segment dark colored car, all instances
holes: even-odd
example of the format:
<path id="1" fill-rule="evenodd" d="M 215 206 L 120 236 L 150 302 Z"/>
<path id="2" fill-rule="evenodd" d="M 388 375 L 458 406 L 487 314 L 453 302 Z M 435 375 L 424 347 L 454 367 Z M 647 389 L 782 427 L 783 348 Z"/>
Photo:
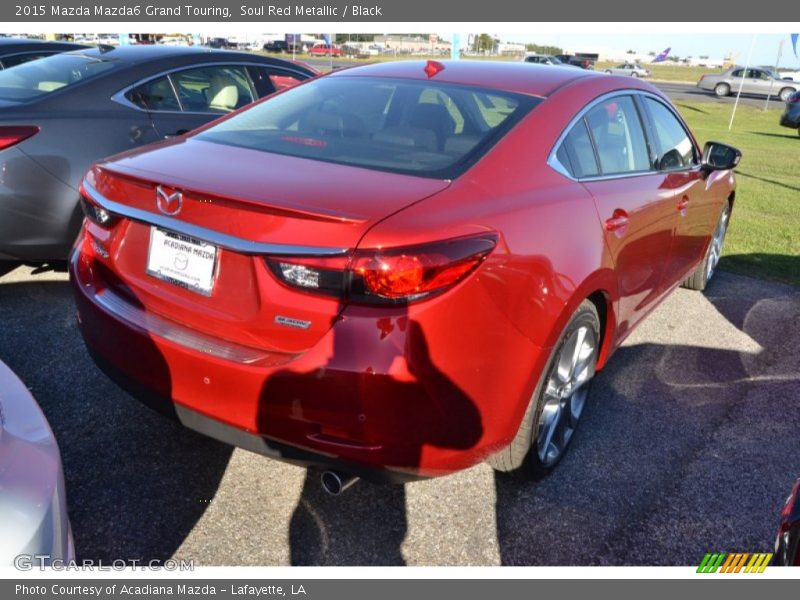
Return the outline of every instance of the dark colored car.
<path id="1" fill-rule="evenodd" d="M 560 55 L 555 55 L 561 62 L 567 64 L 579 67 L 588 70 L 594 70 L 596 62 L 588 58 L 575 56 L 576 55 L 562 54 Z"/>
<path id="2" fill-rule="evenodd" d="M 117 48 L 103 47 L 56 55 L 0 72 L 0 259 L 46 260 L 57 259 L 65 260 L 82 221 L 78 189 L 83 174 L 95 160 L 186 132 L 289 85 L 317 74 L 307 66 L 274 58 L 198 47 L 125 46 Z"/>
<path id="3" fill-rule="evenodd" d="M 800 135 L 800 91 L 798 91 L 788 97 L 786 101 L 786 108 L 780 119 L 780 125 L 797 130 Z"/>
<path id="4" fill-rule="evenodd" d="M 798 479 L 793 488 L 781 512 L 781 521 L 775 547 L 775 555 L 774 564 L 781 566 L 800 566 L 800 479 Z"/>
<path id="5" fill-rule="evenodd" d="M 100 162 L 88 172 L 81 189 L 87 218 L 71 258 L 70 269 L 81 332 L 97 364 L 136 396 L 176 415 L 189 427 L 269 456 L 391 481 L 445 475 L 488 459 L 496 469 L 540 477 L 563 457 L 588 400 L 592 378 L 636 325 L 680 284 L 702 291 L 716 270 L 733 203 L 738 150 L 713 142 L 702 150 L 673 106 L 658 89 L 640 80 L 522 63 L 399 61 L 341 70 L 290 89 L 186 136 Z"/>
<path id="6" fill-rule="evenodd" d="M 274 40 L 264 44 L 263 49 L 268 52 L 285 53 L 289 51 L 288 43 L 284 40 Z"/>
<path id="7" fill-rule="evenodd" d="M 236 47 L 226 38 L 218 37 L 208 39 L 205 45 L 210 48 L 219 49 L 230 49 Z"/>
<path id="8" fill-rule="evenodd" d="M 7 69 L 30 61 L 65 52 L 88 48 L 86 45 L 69 42 L 53 41 L 44 41 L 32 39 L 8 38 L 0 38 L 0 69 Z"/>

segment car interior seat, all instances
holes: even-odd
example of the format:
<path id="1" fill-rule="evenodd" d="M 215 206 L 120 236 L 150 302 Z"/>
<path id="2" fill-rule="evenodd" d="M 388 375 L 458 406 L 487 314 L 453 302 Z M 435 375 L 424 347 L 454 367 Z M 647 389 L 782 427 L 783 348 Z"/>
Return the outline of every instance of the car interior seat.
<path id="1" fill-rule="evenodd" d="M 426 103 L 421 103 L 414 106 L 409 112 L 406 119 L 406 124 L 410 127 L 434 132 L 436 140 L 436 150 L 443 151 L 447 140 L 455 133 L 455 121 L 445 106 L 440 104 Z"/>

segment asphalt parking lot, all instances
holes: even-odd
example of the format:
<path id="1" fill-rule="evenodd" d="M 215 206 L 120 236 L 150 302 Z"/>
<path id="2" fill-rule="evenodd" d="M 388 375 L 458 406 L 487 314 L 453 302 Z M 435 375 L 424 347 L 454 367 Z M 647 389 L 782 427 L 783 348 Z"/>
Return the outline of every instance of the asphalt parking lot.
<path id="1" fill-rule="evenodd" d="M 75 326 L 73 305 L 65 272 L 0 265 L 0 357 L 30 386 L 51 423 L 61 447 L 77 553 L 81 559 L 193 559 L 197 565 L 361 565 L 698 564 L 705 551 L 771 551 L 780 508 L 800 470 L 800 359 L 795 347 L 800 335 L 800 289 L 720 272 L 705 295 L 679 289 L 627 341 L 596 380 L 591 403 L 571 449 L 556 472 L 543 481 L 528 484 L 497 476 L 485 464 L 447 478 L 391 487 L 359 482 L 339 498 L 325 497 L 314 474 L 229 447 L 193 433 L 147 410 L 108 381 L 88 358 Z"/>

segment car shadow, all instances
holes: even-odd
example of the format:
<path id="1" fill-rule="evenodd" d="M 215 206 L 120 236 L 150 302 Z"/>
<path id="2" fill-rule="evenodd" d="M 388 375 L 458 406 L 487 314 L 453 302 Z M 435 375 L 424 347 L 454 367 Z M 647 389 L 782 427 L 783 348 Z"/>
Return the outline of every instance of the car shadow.
<path id="1" fill-rule="evenodd" d="M 375 448 L 377 464 L 396 464 L 411 468 L 421 465 L 424 448 L 465 450 L 477 444 L 483 434 L 482 415 L 469 396 L 437 367 L 431 357 L 423 327 L 408 316 L 406 308 L 398 307 L 388 316 L 371 320 L 375 327 L 370 329 L 368 317 L 348 326 L 346 318 L 334 319 L 333 338 L 327 363 L 311 372 L 298 372 L 289 368 L 274 373 L 264 382 L 259 407 L 260 431 L 280 437 L 282 428 L 304 420 L 308 437 L 313 439 L 324 433 L 315 419 L 339 430 L 335 443 L 320 450 L 335 451 L 336 445 L 365 444 L 368 439 L 392 439 L 391 449 Z M 347 499 L 328 496 L 320 484 L 318 471 L 312 469 L 307 472 L 299 500 L 291 518 L 289 532 L 291 563 L 295 565 L 343 565 L 364 564 L 365 555 L 370 565 L 404 565 L 401 546 L 407 532 L 405 489 L 403 485 L 379 485 L 363 482 L 347 492 Z M 406 364 L 411 381 L 399 380 L 392 374 L 392 366 L 399 362 Z M 353 365 L 363 365 L 362 372 L 355 372 Z"/>
<path id="2" fill-rule="evenodd" d="M 768 279 L 797 287 L 800 286 L 800 255 L 774 254 L 754 252 L 745 254 L 724 254 L 720 262 L 720 268 L 763 280 Z"/>
<path id="3" fill-rule="evenodd" d="M 535 484 L 502 474 L 495 476 L 497 531 L 501 562 L 506 565 L 645 565 L 674 564 L 697 565 L 707 551 L 771 552 L 782 502 L 792 480 L 800 473 L 800 405 L 800 356 L 788 351 L 792 345 L 784 336 L 800 336 L 800 300 L 780 286 L 754 285 L 746 279 L 720 273 L 707 289 L 708 314 L 724 318 L 718 337 L 705 340 L 697 346 L 643 341 L 622 346 L 595 380 L 590 403 L 572 446 L 557 470 Z M 735 343 L 749 347 L 746 352 L 725 349 Z"/>
<path id="4" fill-rule="evenodd" d="M 703 114 L 709 114 L 709 112 L 700 108 L 679 102 L 676 102 L 673 104 L 683 110 L 689 110 Z"/>
<path id="5" fill-rule="evenodd" d="M 26 383 L 44 411 L 59 444 L 65 477 L 69 512 L 78 560 L 127 561 L 165 560 L 173 555 L 205 512 L 218 487 L 233 448 L 188 430 L 141 405 L 104 376 L 91 360 L 77 330 L 72 292 L 67 281 L 0 282 L 0 357 Z"/>
<path id="6" fill-rule="evenodd" d="M 737 169 L 736 174 L 750 179 L 754 179 L 760 181 L 774 185 L 793 191 L 800 191 L 800 187 L 787 184 L 771 179 L 753 175 L 742 171 Z"/>
<path id="7" fill-rule="evenodd" d="M 752 131 L 747 133 L 766 137 L 781 138 L 796 140 L 798 137 L 798 135 L 780 134 L 765 132 Z"/>

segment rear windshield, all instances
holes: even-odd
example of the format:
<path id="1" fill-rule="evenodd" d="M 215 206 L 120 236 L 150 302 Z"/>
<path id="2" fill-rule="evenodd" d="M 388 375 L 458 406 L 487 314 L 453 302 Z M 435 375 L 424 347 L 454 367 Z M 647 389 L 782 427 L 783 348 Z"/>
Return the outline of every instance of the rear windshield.
<path id="1" fill-rule="evenodd" d="M 385 171 L 448 179 L 456 177 L 483 155 L 494 143 L 539 102 L 539 98 L 487 89 L 414 80 L 399 80 L 371 77 L 340 76 L 322 78 L 297 87 L 257 105 L 197 135 L 202 140 L 263 151 Z"/>
<path id="2" fill-rule="evenodd" d="M 96 76 L 115 67 L 118 62 L 77 54 L 59 54 L 22 64 L 11 69 L 0 71 L 0 100 L 25 101 L 37 98 Z"/>

